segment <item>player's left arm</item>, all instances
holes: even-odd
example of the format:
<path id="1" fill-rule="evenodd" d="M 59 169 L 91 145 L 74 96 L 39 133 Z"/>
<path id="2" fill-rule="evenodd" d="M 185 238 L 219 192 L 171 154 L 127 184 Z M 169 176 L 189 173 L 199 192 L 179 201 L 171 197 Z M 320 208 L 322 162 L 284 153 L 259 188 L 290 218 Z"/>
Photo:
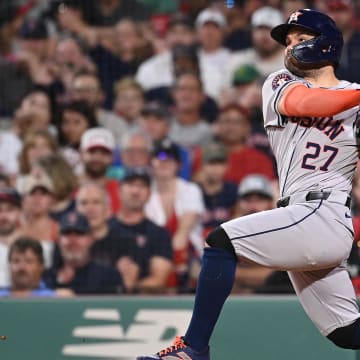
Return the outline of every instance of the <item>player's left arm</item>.
<path id="1" fill-rule="evenodd" d="M 277 110 L 281 115 L 298 117 L 302 116 L 317 117 L 330 117 L 360 104 L 360 91 L 356 89 L 348 90 L 337 90 L 317 88 L 311 88 L 299 83 L 294 83 L 284 89 L 277 104 Z"/>

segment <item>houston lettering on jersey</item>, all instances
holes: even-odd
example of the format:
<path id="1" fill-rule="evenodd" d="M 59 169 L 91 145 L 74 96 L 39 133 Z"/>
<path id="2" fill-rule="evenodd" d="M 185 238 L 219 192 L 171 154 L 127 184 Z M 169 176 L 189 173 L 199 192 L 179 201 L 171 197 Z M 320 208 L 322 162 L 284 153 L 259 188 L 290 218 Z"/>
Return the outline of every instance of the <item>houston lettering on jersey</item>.
<path id="1" fill-rule="evenodd" d="M 331 117 L 287 117 L 286 120 L 292 123 L 297 123 L 303 127 L 309 128 L 313 127 L 323 132 L 329 139 L 334 140 L 338 135 L 344 131 L 344 128 L 342 124 L 342 120 L 335 120 Z"/>

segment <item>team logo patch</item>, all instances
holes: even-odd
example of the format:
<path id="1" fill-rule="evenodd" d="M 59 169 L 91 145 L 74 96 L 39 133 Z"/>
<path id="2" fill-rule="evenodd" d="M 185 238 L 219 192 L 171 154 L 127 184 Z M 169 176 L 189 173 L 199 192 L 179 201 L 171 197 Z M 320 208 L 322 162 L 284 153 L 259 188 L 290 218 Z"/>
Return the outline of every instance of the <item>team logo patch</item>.
<path id="1" fill-rule="evenodd" d="M 278 87 L 291 80 L 292 80 L 292 77 L 287 73 L 281 73 L 281 74 L 276 75 L 272 82 L 272 89 L 274 90 L 278 88 Z"/>
<path id="2" fill-rule="evenodd" d="M 137 234 L 136 238 L 136 242 L 137 246 L 141 248 L 145 246 L 147 242 L 147 238 L 143 235 L 139 234 Z"/>

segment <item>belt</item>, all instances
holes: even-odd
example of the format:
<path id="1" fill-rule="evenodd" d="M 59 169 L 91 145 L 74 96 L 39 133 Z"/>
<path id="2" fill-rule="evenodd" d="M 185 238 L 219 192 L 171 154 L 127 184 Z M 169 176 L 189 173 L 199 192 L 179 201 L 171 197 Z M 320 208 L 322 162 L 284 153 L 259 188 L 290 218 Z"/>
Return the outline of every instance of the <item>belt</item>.
<path id="1" fill-rule="evenodd" d="M 331 193 L 332 192 L 314 191 L 310 191 L 302 198 L 306 201 L 319 200 L 326 200 L 330 197 Z M 292 197 L 291 196 L 287 196 L 278 200 L 276 204 L 278 208 L 279 207 L 285 207 L 289 205 Z M 351 201 L 351 197 L 347 196 L 345 202 L 343 200 L 344 205 L 350 209 Z"/>

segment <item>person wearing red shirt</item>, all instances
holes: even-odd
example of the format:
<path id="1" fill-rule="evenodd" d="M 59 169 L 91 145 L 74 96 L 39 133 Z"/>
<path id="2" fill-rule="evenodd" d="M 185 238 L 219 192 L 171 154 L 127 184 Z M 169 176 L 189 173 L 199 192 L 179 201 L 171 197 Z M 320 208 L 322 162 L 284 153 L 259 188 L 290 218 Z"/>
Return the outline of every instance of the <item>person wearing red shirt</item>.
<path id="1" fill-rule="evenodd" d="M 246 110 L 235 104 L 230 104 L 222 109 L 215 124 L 215 132 L 219 141 L 225 145 L 228 154 L 227 169 L 225 176 L 225 180 L 239 184 L 242 179 L 248 175 L 255 174 L 263 175 L 273 181 L 276 177 L 273 163 L 271 158 L 261 151 L 247 145 L 247 141 L 251 131 L 251 127 L 249 115 Z M 196 155 L 194 161 L 194 173 L 196 178 L 196 171 L 200 168 L 201 160 L 201 151 Z"/>
<path id="2" fill-rule="evenodd" d="M 84 169 L 81 178 L 81 182 L 92 181 L 90 182 L 95 182 L 104 187 L 109 195 L 112 212 L 114 214 L 118 212 L 121 206 L 119 192 L 119 185 L 117 180 L 108 178 L 107 175 L 107 171 L 113 160 L 113 152 L 115 148 L 115 141 L 111 132 L 104 128 L 97 127 L 87 130 L 83 135 L 81 139 L 80 150 L 81 148 L 81 157 Z"/>

